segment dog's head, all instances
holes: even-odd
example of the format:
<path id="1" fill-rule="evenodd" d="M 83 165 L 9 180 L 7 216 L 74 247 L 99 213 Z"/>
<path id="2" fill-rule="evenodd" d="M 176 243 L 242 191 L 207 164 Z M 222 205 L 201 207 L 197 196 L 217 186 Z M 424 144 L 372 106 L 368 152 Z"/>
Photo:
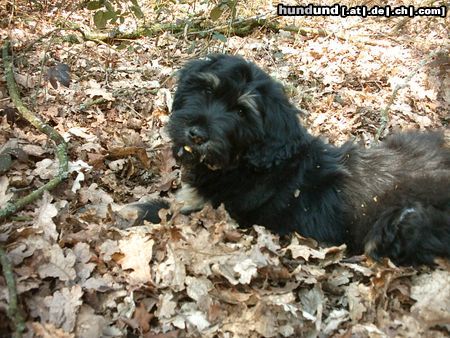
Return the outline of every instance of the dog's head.
<path id="1" fill-rule="evenodd" d="M 202 163 L 211 170 L 227 169 L 245 161 L 250 165 L 257 167 L 269 167 L 289 157 L 292 146 L 302 134 L 297 117 L 297 109 L 290 104 L 284 92 L 283 87 L 254 64 L 246 61 L 240 57 L 225 55 L 211 55 L 204 59 L 191 61 L 180 70 L 178 85 L 174 98 L 172 113 L 168 127 L 169 134 L 173 142 L 174 155 L 183 164 L 191 164 Z"/>

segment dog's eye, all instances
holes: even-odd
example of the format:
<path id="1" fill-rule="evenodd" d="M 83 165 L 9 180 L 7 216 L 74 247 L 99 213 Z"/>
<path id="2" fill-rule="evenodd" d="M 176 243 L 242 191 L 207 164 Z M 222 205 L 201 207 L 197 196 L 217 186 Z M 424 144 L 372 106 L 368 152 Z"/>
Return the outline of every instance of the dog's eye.
<path id="1" fill-rule="evenodd" d="M 239 108 L 238 110 L 238 114 L 240 117 L 244 117 L 245 116 L 245 112 L 243 108 Z"/>
<path id="2" fill-rule="evenodd" d="M 212 89 L 208 87 L 206 87 L 203 89 L 203 93 L 207 95 L 211 95 L 212 93 Z"/>

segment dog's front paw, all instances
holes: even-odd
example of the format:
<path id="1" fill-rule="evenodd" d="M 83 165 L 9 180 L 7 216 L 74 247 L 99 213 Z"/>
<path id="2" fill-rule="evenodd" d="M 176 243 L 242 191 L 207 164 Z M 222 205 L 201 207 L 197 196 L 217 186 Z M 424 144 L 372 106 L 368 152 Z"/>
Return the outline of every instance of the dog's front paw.
<path id="1" fill-rule="evenodd" d="M 163 199 L 153 199 L 145 202 L 137 202 L 128 204 L 118 211 L 118 215 L 123 219 L 129 222 L 129 225 L 141 225 L 145 221 L 155 224 L 159 224 L 161 221 L 159 214 L 160 209 L 170 209 L 170 205 L 169 202 Z M 167 214 L 167 219 L 171 218 Z"/>
<path id="2" fill-rule="evenodd" d="M 205 203 L 204 199 L 198 192 L 195 188 L 184 182 L 182 188 L 177 192 L 176 197 L 176 202 L 181 203 L 182 205 L 180 212 L 186 215 L 196 211 L 200 210 L 204 207 Z"/>

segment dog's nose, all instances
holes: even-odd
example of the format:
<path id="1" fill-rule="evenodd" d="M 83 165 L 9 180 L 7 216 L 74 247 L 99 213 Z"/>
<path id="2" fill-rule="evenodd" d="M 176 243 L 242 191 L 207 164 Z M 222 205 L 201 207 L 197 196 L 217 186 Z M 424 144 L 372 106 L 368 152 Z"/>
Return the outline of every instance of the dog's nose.
<path id="1" fill-rule="evenodd" d="M 191 127 L 188 132 L 189 139 L 193 142 L 198 145 L 200 145 L 206 142 L 208 138 L 208 137 L 205 131 L 200 128 L 196 126 L 192 127 Z"/>

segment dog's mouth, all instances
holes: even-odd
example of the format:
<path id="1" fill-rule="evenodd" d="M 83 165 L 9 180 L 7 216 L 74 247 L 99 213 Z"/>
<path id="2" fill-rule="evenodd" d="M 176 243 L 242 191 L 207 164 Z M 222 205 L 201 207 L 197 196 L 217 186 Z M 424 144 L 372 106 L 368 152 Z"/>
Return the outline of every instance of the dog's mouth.
<path id="1" fill-rule="evenodd" d="M 184 145 L 180 145 L 175 147 L 174 151 L 175 157 L 183 163 L 187 164 L 192 163 L 199 163 L 205 165 L 209 169 L 213 171 L 219 170 L 223 168 L 219 161 L 213 159 L 208 144 L 192 146 L 186 144 Z"/>

